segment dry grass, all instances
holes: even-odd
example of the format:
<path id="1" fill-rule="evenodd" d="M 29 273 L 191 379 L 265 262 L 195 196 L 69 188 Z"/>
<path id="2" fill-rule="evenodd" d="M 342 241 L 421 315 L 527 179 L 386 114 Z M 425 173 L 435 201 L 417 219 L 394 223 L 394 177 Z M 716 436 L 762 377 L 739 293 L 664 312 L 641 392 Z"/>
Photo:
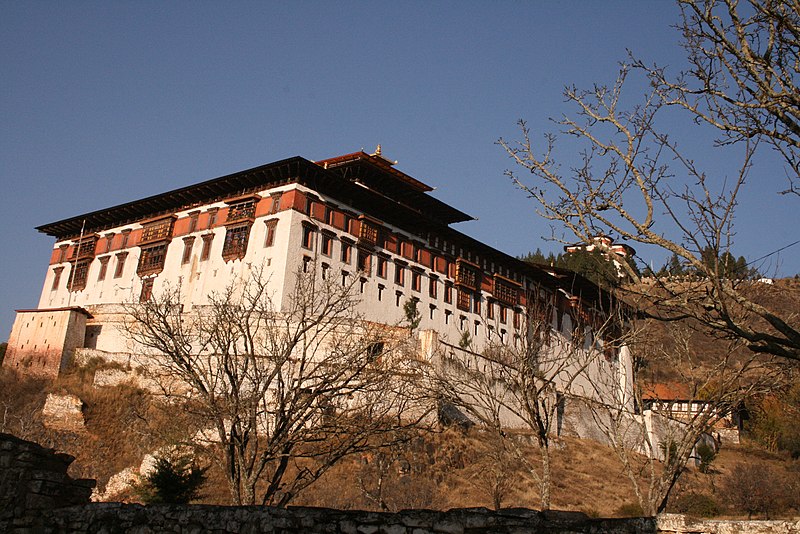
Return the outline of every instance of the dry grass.
<path id="1" fill-rule="evenodd" d="M 144 454 L 191 433 L 192 426 L 179 409 L 154 404 L 147 395 L 128 387 L 92 389 L 89 374 L 76 373 L 54 382 L 26 380 L 0 367 L 0 409 L 6 410 L 0 431 L 9 432 L 71 454 L 77 458 L 71 469 L 72 476 L 96 478 L 102 487 L 111 475 L 129 466 L 138 466 Z M 520 467 L 488 454 L 480 434 L 467 436 L 453 429 L 442 432 L 422 434 L 403 446 L 391 451 L 348 458 L 298 497 L 292 504 L 352 509 L 395 510 L 410 508 L 446 509 L 457 507 L 493 507 L 491 476 L 511 465 L 510 482 L 502 497 L 502 507 L 539 508 L 539 496 L 536 481 Z M 636 501 L 619 463 L 611 450 L 595 442 L 563 437 L 553 448 L 553 474 L 552 509 L 581 511 L 596 516 L 613 516 Z M 707 495 L 719 503 L 724 514 L 738 515 L 726 504 L 725 481 L 740 464 L 756 464 L 781 475 L 780 484 L 800 489 L 800 462 L 791 460 L 787 455 L 773 454 L 749 444 L 723 450 L 712 465 L 712 473 L 704 474 L 693 468 L 687 469 L 674 493 L 674 498 L 691 493 Z M 86 433 L 55 432 L 42 426 L 40 412 L 47 392 L 73 392 L 85 402 Z M 226 483 L 221 468 L 215 464 L 209 469 L 202 502 L 226 505 L 229 501 Z M 375 498 L 378 473 L 383 475 L 382 507 Z M 800 503 L 786 501 L 783 514 L 797 514 Z M 532 447 L 526 452 L 535 463 L 538 452 Z M 201 463 L 211 465 L 210 459 L 201 457 Z"/>

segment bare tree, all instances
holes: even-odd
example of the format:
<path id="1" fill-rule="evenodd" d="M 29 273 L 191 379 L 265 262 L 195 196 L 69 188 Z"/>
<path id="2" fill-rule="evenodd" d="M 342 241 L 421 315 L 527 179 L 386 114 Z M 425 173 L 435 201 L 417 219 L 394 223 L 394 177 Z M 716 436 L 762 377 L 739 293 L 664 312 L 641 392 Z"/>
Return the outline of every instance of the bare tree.
<path id="1" fill-rule="evenodd" d="M 128 336 L 150 361 L 145 367 L 169 398 L 183 401 L 186 409 L 194 409 L 222 451 L 223 465 L 233 504 L 285 504 L 344 456 L 371 448 L 425 415 L 410 390 L 413 367 L 401 369 L 395 351 L 399 337 L 394 329 L 366 322 L 354 312 L 357 302 L 353 288 L 329 277 L 325 280 L 310 272 L 297 272 L 294 286 L 279 305 L 272 298 L 266 278 L 257 273 L 209 297 L 209 305 L 182 311 L 180 289 L 164 290 L 145 303 L 129 306 Z"/>
<path id="2" fill-rule="evenodd" d="M 620 317 L 605 310 L 591 309 L 576 301 L 570 325 L 564 325 L 564 331 L 554 330 L 551 320 L 553 309 L 533 296 L 528 297 L 527 324 L 518 336 L 491 345 L 481 354 L 442 344 L 436 379 L 437 391 L 443 401 L 458 408 L 472 420 L 499 437 L 501 453 L 512 451 L 538 485 L 541 510 L 550 509 L 552 480 L 551 446 L 558 433 L 559 410 L 563 398 L 578 395 L 625 397 L 614 380 L 619 378 L 619 364 L 604 357 L 617 351 L 621 331 Z M 526 450 L 526 435 L 532 437 L 532 443 L 539 452 L 538 460 L 530 457 Z M 598 374 L 614 375 L 601 383 L 609 389 L 604 391 L 591 385 Z M 503 473 L 499 472 L 498 489 L 505 489 Z"/>
<path id="3" fill-rule="evenodd" d="M 671 492 L 692 457 L 696 457 L 698 443 L 718 448 L 720 443 L 713 439 L 714 428 L 728 418 L 747 400 L 779 386 L 785 375 L 779 366 L 732 342 L 719 358 L 704 358 L 696 346 L 696 334 L 685 324 L 673 323 L 665 324 L 659 323 L 635 329 L 636 337 L 632 342 L 639 358 L 650 366 L 670 370 L 673 374 L 671 382 L 661 382 L 663 375 L 640 372 L 633 392 L 637 411 L 622 403 L 595 401 L 587 402 L 594 421 L 617 456 L 644 513 L 652 516 L 665 510 Z M 654 334 L 658 328 L 667 331 Z"/>
<path id="4" fill-rule="evenodd" d="M 665 104 L 686 109 L 697 119 L 721 131 L 720 144 L 748 143 L 751 139 L 760 139 L 779 152 L 786 162 L 789 187 L 785 192 L 799 194 L 797 181 L 800 176 L 800 74 L 800 4 L 792 0 L 679 0 L 681 19 L 679 25 L 683 38 L 682 44 L 692 69 L 670 80 L 665 69 L 647 65 L 642 61 L 634 61 L 635 66 L 645 70 L 658 96 Z"/>
<path id="5" fill-rule="evenodd" d="M 557 121 L 582 156 L 580 163 L 564 171 L 554 155 L 565 141 L 554 134 L 546 134 L 543 143 L 537 146 L 525 121 L 520 122 L 522 137 L 518 142 L 498 141 L 515 163 L 539 180 L 533 184 L 512 170 L 506 172 L 539 206 L 539 214 L 587 242 L 601 233 L 660 248 L 678 257 L 699 276 L 679 283 L 661 280 L 646 292 L 648 299 L 658 299 L 659 306 L 648 311 L 666 321 L 692 317 L 713 331 L 742 339 L 751 351 L 800 360 L 800 324 L 797 317 L 769 307 L 751 282 L 729 279 L 720 257 L 732 249 L 734 213 L 756 152 L 762 146 L 772 146 L 786 160 L 790 192 L 797 193 L 798 159 L 800 152 L 800 91 L 797 84 L 800 73 L 800 6 L 790 1 L 749 2 L 746 10 L 735 0 L 679 0 L 683 15 L 681 28 L 692 69 L 670 81 L 665 70 L 633 60 L 634 73 L 644 72 L 651 87 L 640 103 L 626 108 L 623 93 L 632 75 L 631 66 L 623 65 L 615 84 L 584 90 L 568 86 L 564 96 L 578 111 Z M 658 127 L 660 118 L 672 106 L 689 111 L 692 121 L 709 124 L 722 132 L 717 144 L 741 148 L 738 175 L 726 181 L 712 179 Z M 631 278 L 639 280 L 634 270 L 622 263 Z M 712 251 L 712 261 L 704 260 L 703 251 Z"/>

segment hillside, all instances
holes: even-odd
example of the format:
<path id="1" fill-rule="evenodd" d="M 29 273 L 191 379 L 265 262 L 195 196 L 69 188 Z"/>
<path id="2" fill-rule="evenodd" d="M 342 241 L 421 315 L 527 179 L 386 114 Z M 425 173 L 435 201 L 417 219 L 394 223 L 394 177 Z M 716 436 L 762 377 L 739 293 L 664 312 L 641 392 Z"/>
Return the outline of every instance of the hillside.
<path id="1" fill-rule="evenodd" d="M 435 433 L 423 433 L 396 449 L 347 459 L 292 502 L 298 504 L 355 509 L 451 508 L 456 507 L 493 506 L 493 494 L 500 497 L 501 506 L 537 508 L 536 484 L 520 465 L 496 453 L 484 434 L 447 430 Z M 76 456 L 70 475 L 97 479 L 101 489 L 113 474 L 129 466 L 138 466 L 145 454 L 172 440 L 189 421 L 181 421 L 180 410 L 161 407 L 135 389 L 122 387 L 92 389 L 90 368 L 50 383 L 21 378 L 3 369 L 0 373 L 0 407 L 3 411 L 2 430 Z M 686 511 L 688 503 L 698 502 L 697 494 L 705 495 L 700 501 L 720 514 L 740 515 L 734 489 L 743 483 L 741 466 L 755 466 L 765 487 L 787 489 L 773 492 L 773 514 L 800 514 L 798 499 L 800 484 L 800 463 L 787 455 L 770 453 L 749 443 L 724 450 L 715 460 L 709 475 L 689 467 L 671 500 L 673 509 Z M 637 515 L 636 500 L 612 451 L 592 441 L 566 438 L 557 441 L 553 455 L 553 509 L 578 510 L 598 516 Z M 69 432 L 47 429 L 42 423 L 41 409 L 48 392 L 74 393 L 84 401 L 85 431 Z M 200 462 L 211 465 L 202 503 L 228 503 L 222 473 L 208 458 L 214 451 L 206 451 Z M 528 447 L 531 459 L 536 457 L 535 449 Z"/>

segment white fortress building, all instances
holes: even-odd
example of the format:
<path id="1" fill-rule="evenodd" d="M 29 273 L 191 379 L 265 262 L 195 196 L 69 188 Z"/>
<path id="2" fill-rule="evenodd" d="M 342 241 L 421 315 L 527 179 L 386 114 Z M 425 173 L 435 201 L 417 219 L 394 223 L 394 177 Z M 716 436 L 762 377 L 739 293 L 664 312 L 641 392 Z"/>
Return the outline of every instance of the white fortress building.
<path id="1" fill-rule="evenodd" d="M 76 351 L 89 350 L 94 354 L 130 352 L 128 342 L 113 325 L 128 304 L 147 300 L 159 289 L 180 284 L 184 310 L 207 304 L 207 296 L 258 269 L 266 272 L 275 303 L 292 290 L 293 274 L 303 269 L 316 269 L 322 277 L 341 277 L 344 283 L 354 280 L 361 294 L 359 314 L 371 321 L 393 325 L 403 322 L 405 302 L 413 298 L 421 315 L 419 330 L 433 332 L 440 343 L 456 348 L 469 338 L 469 351 L 479 353 L 492 343 L 513 343 L 524 335 L 531 312 L 562 338 L 570 341 L 574 330 L 605 321 L 606 296 L 594 285 L 574 273 L 527 264 L 457 231 L 452 225 L 472 218 L 428 194 L 433 188 L 399 170 L 379 150 L 374 153 L 357 152 L 316 162 L 297 156 L 131 202 L 39 226 L 37 230 L 56 238 L 37 309 L 18 310 L 4 364 L 21 372 L 54 377 L 69 366 Z M 614 364 L 623 391 L 631 381 L 628 351 L 623 346 L 605 357 Z"/>

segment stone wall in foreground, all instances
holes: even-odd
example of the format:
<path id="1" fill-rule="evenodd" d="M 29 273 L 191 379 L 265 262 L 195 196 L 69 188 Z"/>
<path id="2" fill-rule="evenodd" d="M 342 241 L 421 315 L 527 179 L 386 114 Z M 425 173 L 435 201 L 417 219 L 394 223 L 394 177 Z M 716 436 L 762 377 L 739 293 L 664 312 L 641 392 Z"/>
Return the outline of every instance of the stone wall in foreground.
<path id="1" fill-rule="evenodd" d="M 143 534 L 168 532 L 182 534 L 212 532 L 216 534 L 241 533 L 308 534 L 475 534 L 576 533 L 642 534 L 649 533 L 680 534 L 729 534 L 751 532 L 767 534 L 800 534 L 800 521 L 692 521 L 683 516 L 665 515 L 654 518 L 600 519 L 573 512 L 541 512 L 525 509 L 507 509 L 496 512 L 485 509 L 457 509 L 444 512 L 413 510 L 391 513 L 334 510 L 321 508 L 293 507 L 282 509 L 266 507 L 232 507 L 197 505 L 165 505 L 149 506 L 115 503 L 90 503 L 89 498 L 94 481 L 71 479 L 65 472 L 74 458 L 6 434 L 0 434 L 0 532 L 13 534 L 44 533 L 103 533 L 132 532 Z"/>

